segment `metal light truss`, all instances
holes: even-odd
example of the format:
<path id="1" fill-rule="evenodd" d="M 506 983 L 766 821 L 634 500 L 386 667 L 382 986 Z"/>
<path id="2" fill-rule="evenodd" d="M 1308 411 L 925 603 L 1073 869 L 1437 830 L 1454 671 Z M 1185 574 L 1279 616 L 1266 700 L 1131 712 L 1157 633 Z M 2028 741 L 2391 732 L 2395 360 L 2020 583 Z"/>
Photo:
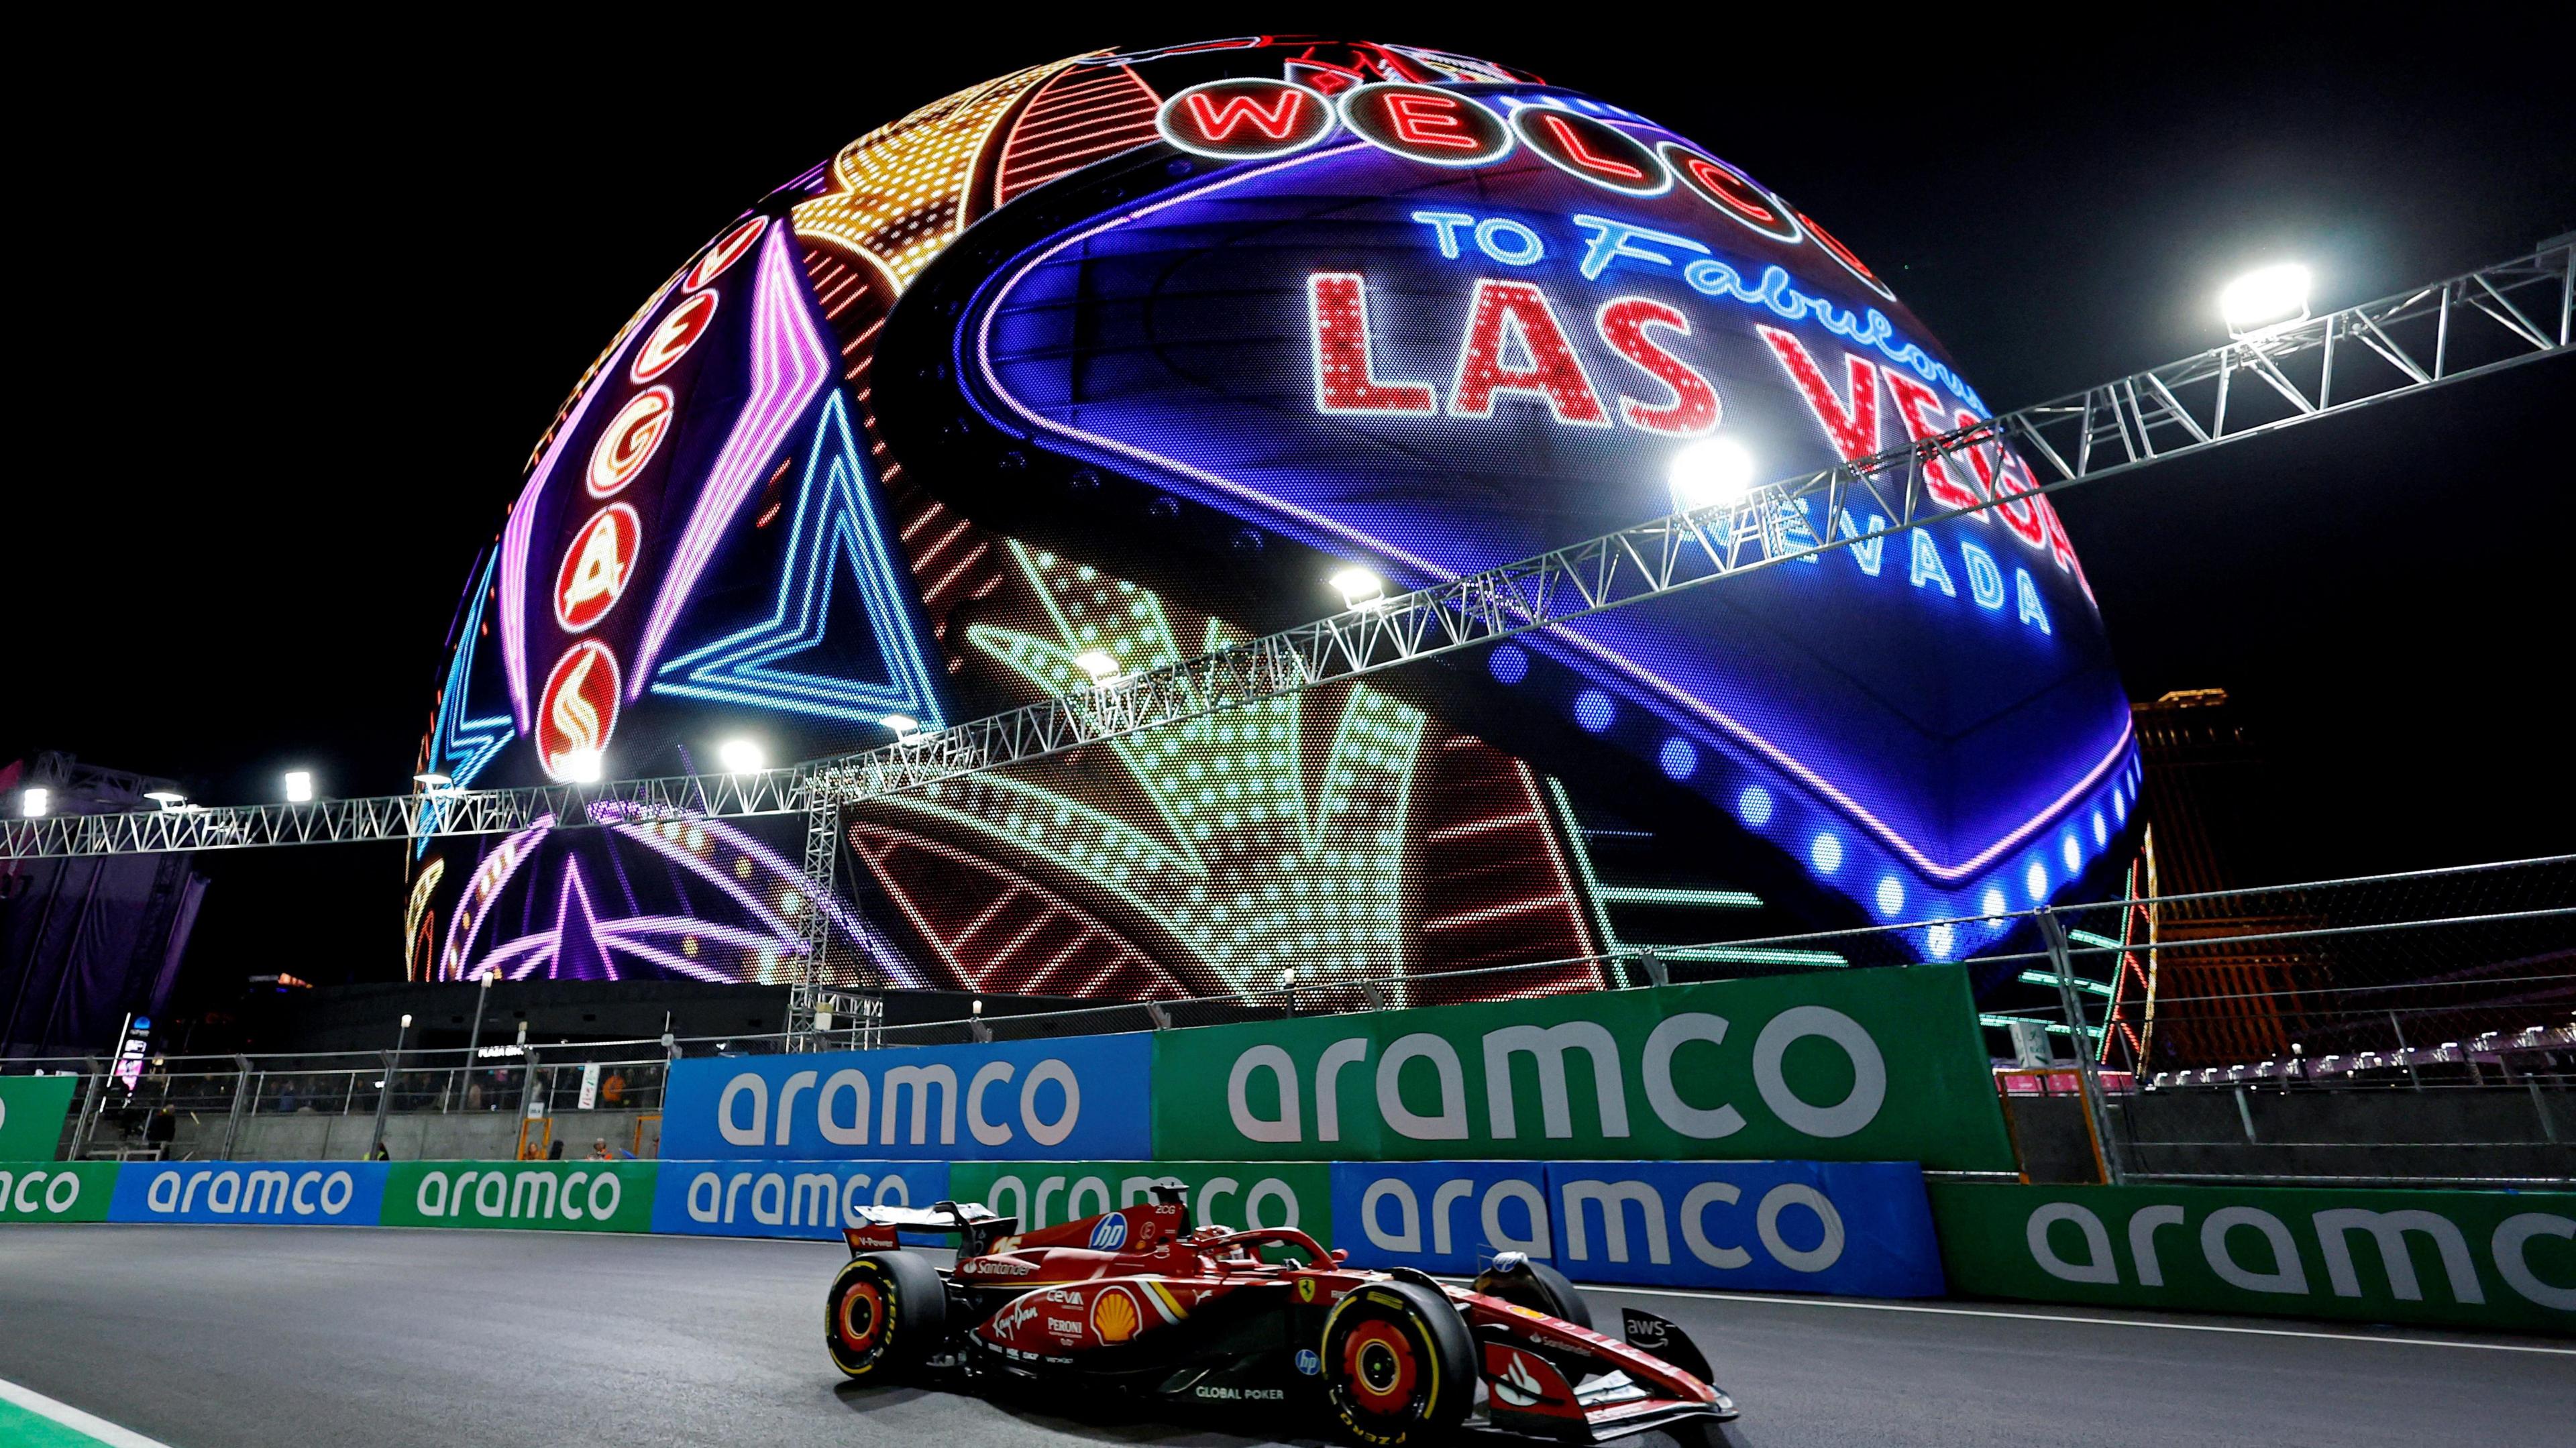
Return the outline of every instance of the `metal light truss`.
<path id="1" fill-rule="evenodd" d="M 2379 301 L 2267 331 L 2193 357 L 1858 461 L 1754 490 L 1741 500 L 1673 515 L 1182 662 L 1160 666 L 1001 714 L 913 735 L 888 746 L 755 775 L 686 777 L 275 805 L 0 821 L 0 859 L 403 839 L 516 830 L 549 813 L 565 825 L 628 817 L 628 809 L 730 816 L 811 812 L 808 856 L 820 889 L 830 887 L 834 852 L 816 848 L 842 806 L 971 773 L 1044 759 L 1105 740 L 1478 646 L 1752 571 L 2077 485 L 2568 351 L 2576 309 L 2576 239 L 2558 238 L 2524 257 Z M 1965 507 L 1938 502 L 1926 484 L 1944 460 L 1969 460 L 1998 490 Z M 1793 536 L 1786 523 L 1808 499 L 1823 499 L 1819 526 Z M 1845 518 L 1864 499 L 1886 525 L 1855 532 Z M 800 976 L 820 964 L 821 941 L 809 940 Z M 2033 471 L 1999 466 L 2007 444 Z"/>
<path id="2" fill-rule="evenodd" d="M 732 816 L 801 813 L 809 806 L 804 775 L 785 768 L 755 774 L 674 777 L 492 790 L 439 790 L 396 796 L 221 807 L 184 805 L 152 811 L 0 820 L 0 858 L 18 859 L 408 840 L 426 836 L 514 833 L 548 817 L 565 826 L 686 815 Z"/>

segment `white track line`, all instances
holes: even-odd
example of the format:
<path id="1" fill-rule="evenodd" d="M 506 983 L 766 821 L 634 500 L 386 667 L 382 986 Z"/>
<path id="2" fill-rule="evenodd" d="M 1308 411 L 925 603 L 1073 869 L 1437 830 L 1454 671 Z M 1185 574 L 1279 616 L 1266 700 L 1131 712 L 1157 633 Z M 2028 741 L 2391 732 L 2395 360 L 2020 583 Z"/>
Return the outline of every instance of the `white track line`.
<path id="1" fill-rule="evenodd" d="M 88 1436 L 112 1448 L 169 1448 L 166 1444 L 132 1431 L 4 1379 L 0 1379 L 0 1399 L 71 1430 Z"/>
<path id="2" fill-rule="evenodd" d="M 2359 1342 L 2576 1356 L 2576 1349 L 2532 1345 L 2170 1321 L 1881 1302 L 1817 1297 L 1794 1297 L 1707 1291 L 1684 1291 L 1602 1284 L 1578 1284 L 1593 1292 L 1906 1313 L 1978 1317 L 2167 1330 L 2317 1339 L 2338 1342 Z"/>

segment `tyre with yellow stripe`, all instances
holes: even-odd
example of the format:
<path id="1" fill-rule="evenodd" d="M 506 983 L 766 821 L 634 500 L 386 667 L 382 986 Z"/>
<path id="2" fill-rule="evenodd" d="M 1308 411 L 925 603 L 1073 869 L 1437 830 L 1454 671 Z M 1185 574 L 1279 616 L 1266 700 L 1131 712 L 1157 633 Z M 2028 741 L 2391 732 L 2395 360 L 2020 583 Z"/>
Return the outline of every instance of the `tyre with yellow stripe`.
<path id="1" fill-rule="evenodd" d="M 1476 1379 L 1474 1343 L 1457 1311 L 1440 1293 L 1415 1283 L 1383 1281 L 1345 1295 L 1326 1318 L 1320 1351 L 1327 1395 L 1340 1428 L 1355 1441 L 1381 1448 L 1438 1441 L 1456 1427 L 1472 1408 Z"/>
<path id="2" fill-rule="evenodd" d="M 882 1381 L 899 1377 L 935 1352 L 945 1337 L 946 1290 L 936 1270 L 914 1254 L 895 1251 L 863 1254 L 850 1260 L 835 1278 L 827 1298 L 825 1341 L 835 1365 L 853 1380 Z"/>

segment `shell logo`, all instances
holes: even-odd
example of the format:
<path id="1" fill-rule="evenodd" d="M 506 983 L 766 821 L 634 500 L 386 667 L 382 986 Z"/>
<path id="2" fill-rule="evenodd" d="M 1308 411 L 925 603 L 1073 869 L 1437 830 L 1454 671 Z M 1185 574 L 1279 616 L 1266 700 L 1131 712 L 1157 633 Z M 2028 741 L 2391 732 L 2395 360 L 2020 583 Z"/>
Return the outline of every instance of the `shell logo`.
<path id="1" fill-rule="evenodd" d="M 1141 1314 L 1133 1297 L 1123 1289 L 1112 1289 L 1102 1293 L 1095 1301 L 1091 1314 L 1091 1326 L 1104 1343 L 1117 1343 L 1127 1341 L 1135 1335 L 1141 1324 Z"/>

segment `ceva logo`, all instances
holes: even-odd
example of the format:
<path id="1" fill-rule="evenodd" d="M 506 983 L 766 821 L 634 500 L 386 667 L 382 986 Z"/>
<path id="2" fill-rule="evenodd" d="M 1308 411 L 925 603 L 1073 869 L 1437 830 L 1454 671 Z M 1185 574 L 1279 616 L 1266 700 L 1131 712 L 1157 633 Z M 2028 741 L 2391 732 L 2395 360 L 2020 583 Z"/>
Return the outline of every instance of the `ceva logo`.
<path id="1" fill-rule="evenodd" d="M 15 1175 L 0 1169 L 0 1203 L 22 1214 L 66 1215 L 78 1203 L 83 1186 L 80 1176 L 68 1171 L 54 1172 L 36 1167 Z"/>
<path id="2" fill-rule="evenodd" d="M 415 1194 L 415 1207 L 424 1218 L 463 1217 L 469 1213 L 482 1219 L 533 1221 L 608 1221 L 618 1211 L 624 1186 L 616 1173 L 578 1170 L 560 1174 L 549 1170 L 490 1171 L 468 1170 L 456 1173 L 435 1169 L 422 1176 Z"/>
<path id="3" fill-rule="evenodd" d="M 2351 1207 L 2315 1211 L 2299 1224 L 2316 1248 L 2334 1297 L 2364 1297 L 2351 1235 L 2361 1232 L 2365 1250 L 2374 1245 L 2391 1295 L 2402 1302 L 2427 1300 L 2409 1245 L 2409 1234 L 2419 1234 L 2433 1245 L 2451 1301 L 2481 1306 L 2486 1300 L 2470 1243 L 2458 1225 L 2442 1213 L 2424 1209 L 2380 1211 Z M 2249 1292 L 2287 1296 L 2315 1296 L 2291 1219 L 2252 1205 L 2231 1205 L 2208 1212 L 2194 1239 L 2186 1229 L 2181 1247 L 2196 1247 L 2211 1273 L 2230 1286 Z M 2081 1203 L 2053 1202 L 2035 1209 L 2026 1222 L 2026 1242 L 2034 1262 L 2051 1276 L 2070 1283 L 2118 1285 L 2124 1278 L 2103 1218 Z M 2576 1219 L 2551 1213 L 2526 1212 L 2504 1218 L 2485 1244 L 2498 1277 L 2521 1297 L 2548 1309 L 2576 1312 L 2576 1288 L 2551 1285 L 2531 1269 L 2526 1252 L 2533 1237 L 2576 1239 Z M 2134 1282 L 2143 1287 L 2165 1287 L 2158 1229 L 2184 1227 L 2188 1212 L 2181 1205 L 2151 1204 L 2129 1214 L 2123 1231 Z M 2049 1231 L 2060 1222 L 2075 1226 L 2084 1254 L 2081 1260 L 2059 1253 Z"/>
<path id="4" fill-rule="evenodd" d="M 160 1170 L 153 1173 L 145 1193 L 145 1205 L 153 1214 L 185 1216 L 199 1212 L 217 1216 L 254 1216 L 339 1217 L 348 1210 L 358 1190 L 351 1170 L 306 1170 L 298 1174 L 272 1167 L 245 1171 L 230 1169 L 207 1171 Z"/>

